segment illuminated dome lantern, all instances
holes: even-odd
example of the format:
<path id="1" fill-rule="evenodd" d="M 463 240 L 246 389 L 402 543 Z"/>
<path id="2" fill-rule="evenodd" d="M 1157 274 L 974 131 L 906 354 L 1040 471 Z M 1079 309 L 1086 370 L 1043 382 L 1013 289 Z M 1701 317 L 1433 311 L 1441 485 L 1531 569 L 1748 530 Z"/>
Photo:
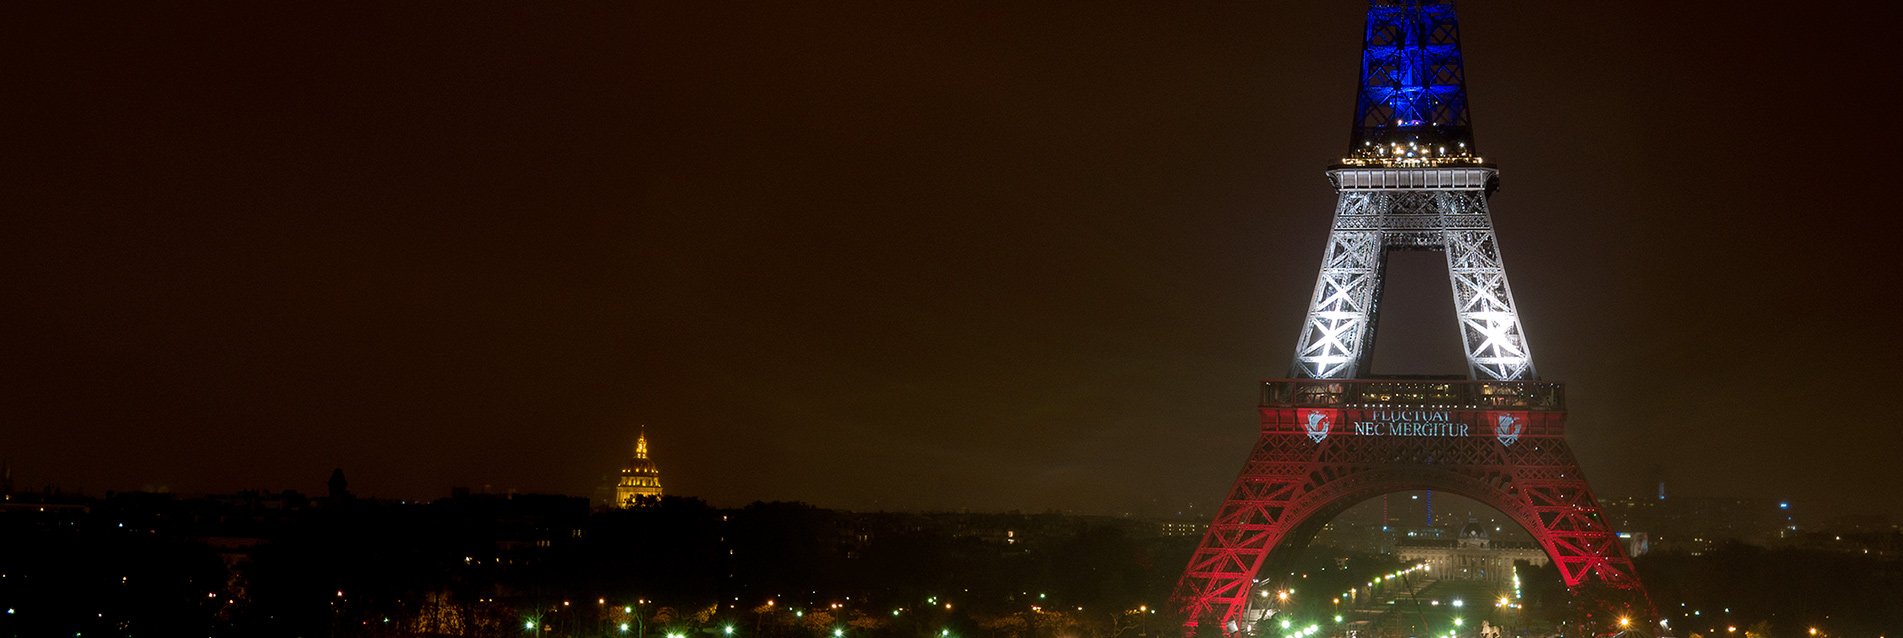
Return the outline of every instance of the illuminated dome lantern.
<path id="1" fill-rule="evenodd" d="M 658 504 L 663 492 L 658 469 L 650 458 L 644 430 L 638 436 L 634 448 L 632 457 L 620 472 L 619 480 L 615 488 L 615 507 L 626 508 L 642 507 Z"/>

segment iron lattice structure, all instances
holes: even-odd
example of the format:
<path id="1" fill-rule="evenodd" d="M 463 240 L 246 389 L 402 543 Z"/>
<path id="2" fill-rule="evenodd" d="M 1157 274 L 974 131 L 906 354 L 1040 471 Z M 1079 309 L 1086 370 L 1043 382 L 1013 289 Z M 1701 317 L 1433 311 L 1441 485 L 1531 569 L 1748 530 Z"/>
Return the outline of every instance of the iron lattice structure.
<path id="1" fill-rule="evenodd" d="M 1471 378 L 1502 380 L 1533 379 L 1533 358 L 1517 313 L 1486 202 L 1487 193 L 1497 176 L 1491 167 L 1396 168 L 1342 168 L 1329 171 L 1339 193 L 1334 221 L 1307 317 L 1298 343 L 1292 374 L 1311 378 L 1354 378 L 1367 369 L 1388 249 L 1440 249 L 1446 255 L 1457 316 Z"/>
<path id="2" fill-rule="evenodd" d="M 1425 488 L 1458 494 L 1494 507 L 1528 530 L 1558 568 L 1565 585 L 1577 594 L 1591 591 L 1599 622 L 1610 627 L 1616 617 L 1658 619 L 1622 545 L 1603 519 L 1597 503 L 1563 435 L 1566 417 L 1561 384 L 1537 381 L 1532 355 L 1509 285 L 1486 200 L 1497 184 L 1497 171 L 1474 152 L 1454 7 L 1451 0 L 1371 0 L 1362 60 L 1362 77 L 1349 156 L 1327 173 L 1338 193 L 1338 207 L 1288 379 L 1265 381 L 1259 440 L 1177 585 L 1174 598 L 1186 616 L 1186 631 L 1214 622 L 1226 635 L 1248 631 L 1243 614 L 1258 577 L 1276 549 L 1305 544 L 1322 524 L 1356 503 L 1387 493 Z M 1387 252 L 1393 250 L 1444 251 L 1468 368 L 1465 379 L 1367 380 Z"/>
<path id="3" fill-rule="evenodd" d="M 1365 30 L 1359 87 L 1350 153 L 1359 153 L 1395 143 L 1415 142 L 1459 149 L 1471 145 L 1471 128 L 1455 7 L 1449 2 L 1409 0 L 1377 1 L 1371 3 Z"/>
<path id="4" fill-rule="evenodd" d="M 1648 618 L 1656 616 L 1615 532 L 1605 523 L 1595 498 L 1564 437 L 1565 415 L 1562 384 L 1533 381 L 1314 379 L 1273 379 L 1264 383 L 1259 439 L 1177 586 L 1175 598 L 1186 615 L 1187 631 L 1213 621 L 1228 635 L 1246 632 L 1242 614 L 1273 550 L 1304 545 L 1323 524 L 1354 504 L 1398 490 L 1427 489 L 1457 494 L 1492 506 L 1526 529 L 1556 565 L 1566 587 L 1576 592 L 1594 588 L 1599 621 L 1611 625 L 1617 617 Z"/>

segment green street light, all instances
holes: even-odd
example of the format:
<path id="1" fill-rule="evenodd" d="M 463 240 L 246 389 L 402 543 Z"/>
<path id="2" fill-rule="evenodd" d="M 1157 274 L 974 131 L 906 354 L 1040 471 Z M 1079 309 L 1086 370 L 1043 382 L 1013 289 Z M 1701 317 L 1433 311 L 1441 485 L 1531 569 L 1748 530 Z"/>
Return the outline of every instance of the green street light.
<path id="1" fill-rule="evenodd" d="M 730 624 L 723 627 L 723 634 L 729 636 L 733 635 L 735 629 L 733 625 Z"/>
<path id="2" fill-rule="evenodd" d="M 627 633 L 630 629 L 630 623 L 620 623 L 618 627 L 620 632 Z"/>

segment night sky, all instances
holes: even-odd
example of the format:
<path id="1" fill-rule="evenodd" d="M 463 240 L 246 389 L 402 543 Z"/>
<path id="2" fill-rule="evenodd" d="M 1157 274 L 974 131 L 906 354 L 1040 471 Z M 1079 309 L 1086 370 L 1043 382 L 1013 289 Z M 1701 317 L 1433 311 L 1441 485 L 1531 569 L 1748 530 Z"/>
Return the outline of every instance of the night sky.
<path id="1" fill-rule="evenodd" d="M 1255 437 L 1256 380 L 1286 373 L 1335 200 L 1320 171 L 1346 151 L 1365 3 L 1341 1 L 1233 4 L 839 3 L 15 3 L 0 11 L 4 228 L 0 235 L 0 451 L 23 489 L 319 490 L 332 467 L 344 467 L 356 492 L 387 498 L 437 498 L 454 486 L 588 495 L 623 462 L 638 425 L 645 424 L 668 491 L 731 506 L 775 498 L 857 509 L 970 508 L 1161 514 L 1220 499 Z M 1569 383 L 1571 440 L 1602 496 L 1645 493 L 1662 477 L 1673 495 L 1790 498 L 1802 516 L 1903 510 L 1896 243 L 1899 123 L 1890 85 L 1899 65 L 1876 3 L 1814 3 L 1768 15 L 1721 2 L 1473 2 L 1460 7 L 1477 146 L 1503 173 L 1491 208 L 1542 378 Z M 1384 373 L 1462 373 L 1440 256 L 1408 253 L 1395 259 L 1374 370 Z"/>

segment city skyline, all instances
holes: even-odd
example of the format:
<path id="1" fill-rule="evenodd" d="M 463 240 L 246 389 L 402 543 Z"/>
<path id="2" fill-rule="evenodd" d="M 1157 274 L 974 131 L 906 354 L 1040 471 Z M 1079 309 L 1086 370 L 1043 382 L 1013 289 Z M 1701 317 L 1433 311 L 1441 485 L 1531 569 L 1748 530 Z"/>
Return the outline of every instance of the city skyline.
<path id="1" fill-rule="evenodd" d="M 24 132 L 15 231 L 4 240 L 14 329 L 0 450 L 25 489 L 50 484 L 97 491 L 163 486 L 186 493 L 317 487 L 338 466 L 365 496 L 427 499 L 466 485 L 585 495 L 618 469 L 643 423 L 675 493 L 727 506 L 774 499 L 861 510 L 1054 510 L 1155 515 L 1217 502 L 1255 432 L 1257 380 L 1285 375 L 1333 205 L 1321 171 L 1347 148 L 1359 8 L 1350 4 L 1289 7 L 720 7 L 468 8 L 455 23 L 418 8 L 34 8 L 32 33 L 6 39 L 29 61 L 12 119 L 44 124 Z M 1818 515 L 1903 512 L 1886 460 L 1902 437 L 1881 401 L 1846 400 L 1898 385 L 1896 320 L 1878 299 L 1897 269 L 1874 243 L 1896 227 L 1878 190 L 1839 186 L 1842 174 L 1884 165 L 1888 122 L 1856 88 L 1857 60 L 1879 59 L 1854 8 L 1814 8 L 1779 25 L 1755 16 L 1633 3 L 1614 21 L 1603 6 L 1514 6 L 1462 3 L 1478 142 L 1504 184 L 1491 202 L 1542 377 L 1568 384 L 1572 443 L 1601 495 L 1646 494 L 1662 479 L 1675 494 L 1787 499 Z M 1462 373 L 1438 255 L 1395 255 L 1376 373 Z"/>

